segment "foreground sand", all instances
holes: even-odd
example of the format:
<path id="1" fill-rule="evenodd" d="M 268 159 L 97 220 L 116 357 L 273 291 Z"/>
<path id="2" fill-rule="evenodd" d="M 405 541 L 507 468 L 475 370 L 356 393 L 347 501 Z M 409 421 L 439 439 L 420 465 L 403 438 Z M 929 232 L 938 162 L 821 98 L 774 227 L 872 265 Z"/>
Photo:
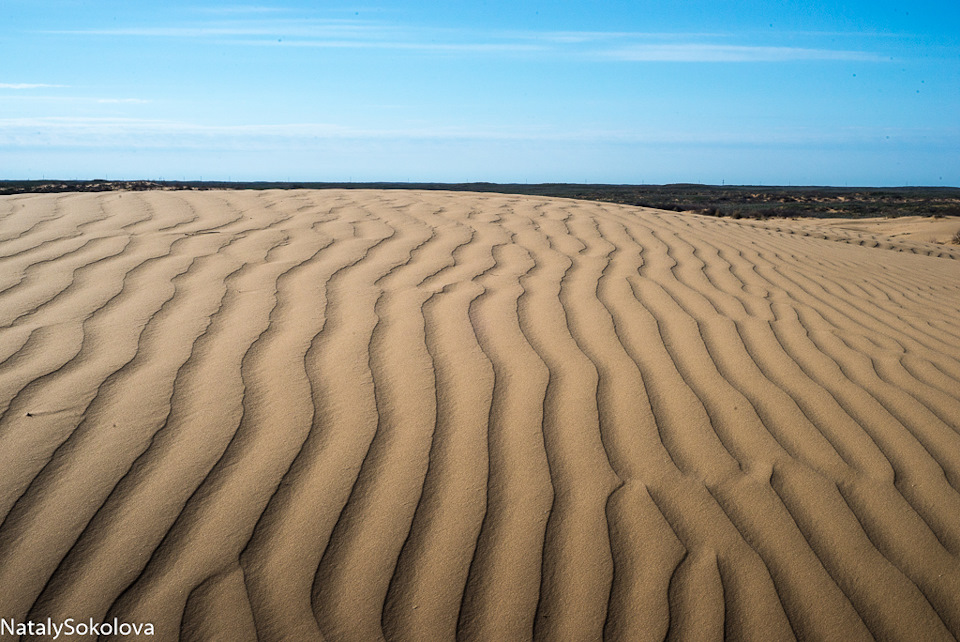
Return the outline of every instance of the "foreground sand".
<path id="1" fill-rule="evenodd" d="M 950 640 L 960 631 L 960 260 L 874 248 L 750 224 L 605 204 L 531 197 L 407 191 L 228 191 L 25 195 L 0 200 L 0 618 L 154 622 L 159 639 L 222 640 L 423 640 L 741 639 Z"/>

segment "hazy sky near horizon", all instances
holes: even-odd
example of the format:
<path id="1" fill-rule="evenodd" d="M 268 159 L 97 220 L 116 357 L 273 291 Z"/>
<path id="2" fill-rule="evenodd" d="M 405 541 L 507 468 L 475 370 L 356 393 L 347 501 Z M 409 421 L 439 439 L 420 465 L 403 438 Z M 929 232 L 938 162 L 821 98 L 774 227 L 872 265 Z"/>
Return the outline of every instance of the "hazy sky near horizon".
<path id="1" fill-rule="evenodd" d="M 0 178 L 131 178 L 334 181 L 445 181 L 886 185 L 960 185 L 960 5 L 956 2 L 819 1 L 791 2 L 693 0 L 684 2 L 616 1 L 350 2 L 169 0 L 164 2 L 56 0 L 3 0 L 0 60 Z"/>

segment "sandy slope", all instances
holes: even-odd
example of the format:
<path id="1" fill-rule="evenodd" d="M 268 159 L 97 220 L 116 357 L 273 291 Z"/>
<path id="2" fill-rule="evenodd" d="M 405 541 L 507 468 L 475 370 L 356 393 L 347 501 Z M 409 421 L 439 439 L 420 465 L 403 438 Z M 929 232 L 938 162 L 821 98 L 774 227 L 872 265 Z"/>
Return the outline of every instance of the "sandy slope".
<path id="1" fill-rule="evenodd" d="M 739 639 L 950 640 L 960 634 L 960 263 L 917 252 L 915 240 L 874 248 L 773 227 L 595 203 L 513 196 L 398 191 L 266 191 L 24 195 L 0 198 L 0 618 L 152 621 L 161 639 L 210 640 L 431 640 Z"/>
<path id="2" fill-rule="evenodd" d="M 960 216 L 927 217 L 913 216 L 890 218 L 842 219 L 824 219 L 825 224 L 833 227 L 865 232 L 893 237 L 899 240 L 924 242 L 938 244 L 949 244 L 951 240 L 960 230 Z M 951 249 L 959 250 L 955 245 Z"/>
<path id="3" fill-rule="evenodd" d="M 905 216 L 893 218 L 827 218 L 821 219 L 813 218 L 791 219 L 776 218 L 763 221 L 750 221 L 746 224 L 778 231 L 797 234 L 869 247 L 922 254 L 944 258 L 960 259 L 960 247 L 952 242 L 954 236 L 960 232 L 960 217 L 950 216 L 937 218 L 933 217 Z"/>

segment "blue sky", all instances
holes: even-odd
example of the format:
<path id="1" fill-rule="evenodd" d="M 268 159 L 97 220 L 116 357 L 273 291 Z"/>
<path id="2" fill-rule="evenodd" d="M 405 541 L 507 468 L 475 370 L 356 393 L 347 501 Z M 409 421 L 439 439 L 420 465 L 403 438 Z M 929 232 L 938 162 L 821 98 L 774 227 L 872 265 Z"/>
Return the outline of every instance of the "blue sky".
<path id="1" fill-rule="evenodd" d="M 435 1 L 366 3 L 165 1 L 3 0 L 0 40 L 0 178 L 138 178 L 264 180 L 445 181 L 886 185 L 960 185 L 960 5 L 956 2 L 762 2 L 758 1 L 614 2 Z"/>

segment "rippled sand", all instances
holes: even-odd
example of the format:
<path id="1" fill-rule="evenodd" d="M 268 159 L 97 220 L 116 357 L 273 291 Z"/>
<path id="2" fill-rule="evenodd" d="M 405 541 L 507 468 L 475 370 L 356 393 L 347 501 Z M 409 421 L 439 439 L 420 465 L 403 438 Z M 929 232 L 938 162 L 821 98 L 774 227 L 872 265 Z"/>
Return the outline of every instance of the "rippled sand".
<path id="1" fill-rule="evenodd" d="M 0 200 L 0 618 L 152 621 L 159 639 L 228 640 L 482 640 L 843 639 L 950 640 L 960 633 L 960 261 L 915 239 L 856 244 L 857 231 L 828 234 L 574 200 L 470 193 L 330 190 L 169 192 L 23 195 Z"/>

